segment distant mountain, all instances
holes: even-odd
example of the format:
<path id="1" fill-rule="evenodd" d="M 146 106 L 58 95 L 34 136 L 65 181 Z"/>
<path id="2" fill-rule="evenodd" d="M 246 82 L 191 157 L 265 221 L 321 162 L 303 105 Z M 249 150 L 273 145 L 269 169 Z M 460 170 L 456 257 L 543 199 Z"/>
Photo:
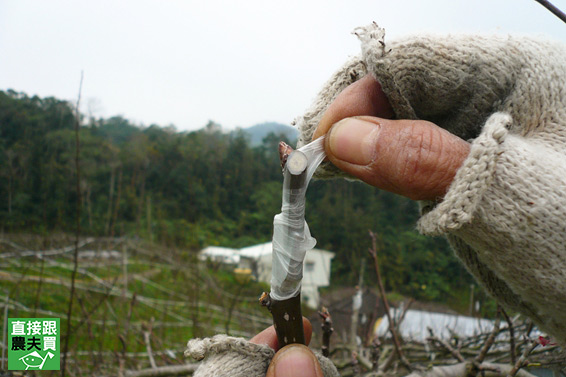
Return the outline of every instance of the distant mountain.
<path id="1" fill-rule="evenodd" d="M 249 135 L 250 144 L 252 147 L 260 145 L 265 137 L 271 133 L 278 135 L 280 134 L 284 134 L 293 146 L 296 142 L 298 137 L 298 130 L 295 128 L 287 125 L 274 122 L 266 122 L 242 129 L 242 131 Z"/>

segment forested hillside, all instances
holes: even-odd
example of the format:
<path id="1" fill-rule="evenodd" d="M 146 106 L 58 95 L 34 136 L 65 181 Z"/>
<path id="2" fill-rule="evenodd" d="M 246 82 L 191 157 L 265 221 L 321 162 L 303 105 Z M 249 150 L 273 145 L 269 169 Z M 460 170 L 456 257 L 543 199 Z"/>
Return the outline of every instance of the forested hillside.
<path id="1" fill-rule="evenodd" d="M 140 127 L 119 116 L 106 119 L 82 119 L 80 130 L 80 165 L 81 225 L 83 235 L 104 236 L 129 235 L 194 251 L 208 245 L 242 247 L 271 239 L 273 216 L 278 213 L 281 200 L 281 175 L 277 153 L 280 135 L 269 134 L 259 146 L 251 147 L 243 132 L 225 134 L 212 122 L 197 132 L 182 132 L 157 126 Z M 312 182 L 307 197 L 307 220 L 320 247 L 335 252 L 332 275 L 333 284 L 355 284 L 358 279 L 360 260 L 367 257 L 369 243 L 368 228 L 380 235 L 381 261 L 387 288 L 416 298 L 447 301 L 454 300 L 469 288 L 471 280 L 452 254 L 444 240 L 423 237 L 413 230 L 417 215 L 416 203 L 358 182 L 336 180 Z M 41 98 L 11 91 L 0 92 L 0 229 L 4 232 L 30 232 L 42 234 L 57 231 L 74 232 L 76 200 L 74 153 L 75 146 L 73 105 L 55 98 Z M 373 270 L 368 266 L 366 276 L 371 279 Z"/>

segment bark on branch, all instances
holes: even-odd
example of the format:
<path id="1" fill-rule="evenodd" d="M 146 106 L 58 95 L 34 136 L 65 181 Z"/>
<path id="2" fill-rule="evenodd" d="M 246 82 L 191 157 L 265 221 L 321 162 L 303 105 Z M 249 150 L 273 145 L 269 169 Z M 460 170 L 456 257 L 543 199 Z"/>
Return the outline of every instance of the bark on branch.
<path id="1" fill-rule="evenodd" d="M 528 364 L 527 359 L 528 355 L 538 346 L 538 342 L 532 341 L 531 345 L 526 346 L 523 353 L 509 372 L 508 371 L 507 377 L 512 377 L 516 376 L 520 372 L 525 372 L 520 370 Z"/>
<path id="2" fill-rule="evenodd" d="M 322 310 L 318 312 L 318 313 L 321 318 L 322 322 L 321 326 L 323 333 L 322 345 L 321 348 L 323 356 L 329 357 L 330 337 L 334 331 L 333 327 L 332 318 L 327 308 L 322 306 Z"/>
<path id="3" fill-rule="evenodd" d="M 461 363 L 465 362 L 465 360 L 459 351 L 451 346 L 449 343 L 435 336 L 433 330 L 429 327 L 428 329 L 430 336 L 427 340 L 431 341 L 433 343 L 442 347 L 446 350 L 456 359 Z"/>

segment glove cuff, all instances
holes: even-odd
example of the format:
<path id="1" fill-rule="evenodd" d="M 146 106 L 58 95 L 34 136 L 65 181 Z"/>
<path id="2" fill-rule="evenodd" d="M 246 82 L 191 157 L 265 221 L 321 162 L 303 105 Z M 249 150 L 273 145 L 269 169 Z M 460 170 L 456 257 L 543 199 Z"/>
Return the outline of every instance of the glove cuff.
<path id="1" fill-rule="evenodd" d="M 197 339 L 193 339 L 188 342 L 185 356 L 189 356 L 202 361 L 195 373 L 194 377 L 216 376 L 221 377 L 264 377 L 267 371 L 269 365 L 275 353 L 273 349 L 266 345 L 252 343 L 242 338 L 232 337 L 223 334 L 216 335 L 211 338 Z M 316 352 L 314 352 L 320 364 L 324 377 L 338 377 L 340 376 L 334 364 L 327 358 Z"/>

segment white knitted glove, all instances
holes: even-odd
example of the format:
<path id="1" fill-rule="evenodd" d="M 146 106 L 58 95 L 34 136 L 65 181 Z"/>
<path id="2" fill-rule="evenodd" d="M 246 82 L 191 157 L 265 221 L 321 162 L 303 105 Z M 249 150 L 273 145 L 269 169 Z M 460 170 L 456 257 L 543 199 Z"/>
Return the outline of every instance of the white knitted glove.
<path id="1" fill-rule="evenodd" d="M 561 342 L 566 342 L 566 48 L 560 44 L 523 37 L 447 36 L 416 36 L 385 44 L 384 33 L 376 24 L 355 30 L 362 43 L 362 54 L 346 63 L 327 83 L 309 110 L 297 121 L 300 131 L 299 146 L 309 141 L 325 110 L 343 89 L 369 72 L 379 81 L 393 108 L 397 119 L 422 119 L 430 121 L 472 143 L 471 152 L 457 174 L 448 192 L 441 203 L 423 203 L 418 229 L 425 234 L 446 235 L 458 256 L 472 273 L 496 299 L 509 309 L 528 315 L 544 330 Z M 318 171 L 319 178 L 344 175 L 327 161 Z"/>
<path id="2" fill-rule="evenodd" d="M 217 335 L 211 338 L 199 339 L 194 339 L 189 341 L 185 352 L 185 356 L 189 356 L 199 360 L 203 360 L 194 374 L 193 377 L 264 377 L 266 373 L 271 360 L 275 353 L 273 349 L 266 345 L 261 345 L 252 343 L 242 338 L 237 338 L 224 335 Z M 329 359 L 319 354 L 315 353 L 321 367 L 324 377 L 340 377 L 337 369 Z"/>

